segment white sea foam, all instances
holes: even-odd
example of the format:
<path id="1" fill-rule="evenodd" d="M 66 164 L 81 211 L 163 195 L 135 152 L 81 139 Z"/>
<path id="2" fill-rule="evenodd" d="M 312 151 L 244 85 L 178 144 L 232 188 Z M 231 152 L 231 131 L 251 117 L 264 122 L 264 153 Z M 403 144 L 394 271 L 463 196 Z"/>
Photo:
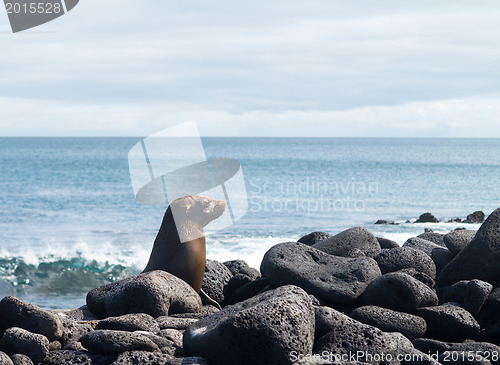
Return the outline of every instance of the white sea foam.
<path id="1" fill-rule="evenodd" d="M 207 237 L 207 258 L 223 262 L 231 260 L 241 259 L 247 262 L 252 267 L 259 269 L 263 257 L 266 251 L 273 246 L 279 243 L 286 242 L 295 241 L 301 237 L 297 236 L 268 236 L 254 237 L 232 236 L 232 237 L 212 239 Z"/>

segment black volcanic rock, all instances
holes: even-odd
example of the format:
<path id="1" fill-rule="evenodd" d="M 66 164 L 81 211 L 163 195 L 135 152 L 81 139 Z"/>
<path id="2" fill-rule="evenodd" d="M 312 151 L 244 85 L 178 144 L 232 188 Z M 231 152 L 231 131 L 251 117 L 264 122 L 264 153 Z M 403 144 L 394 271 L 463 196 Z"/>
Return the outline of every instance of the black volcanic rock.
<path id="1" fill-rule="evenodd" d="M 378 241 L 381 248 L 382 249 L 389 249 L 393 248 L 400 247 L 400 245 L 394 241 L 389 239 L 380 237 L 376 237 L 377 241 Z"/>
<path id="2" fill-rule="evenodd" d="M 439 232 L 434 232 L 431 230 L 427 230 L 423 233 L 418 235 L 419 236 L 416 237 L 421 238 L 434 243 L 443 247 L 445 247 L 444 241 L 443 240 L 444 234 L 438 233 Z"/>
<path id="3" fill-rule="evenodd" d="M 478 230 L 468 230 L 464 229 L 462 230 L 456 230 L 446 234 L 443 238 L 446 246 L 454 256 L 455 256 L 472 241 L 476 234 Z"/>
<path id="4" fill-rule="evenodd" d="M 63 327 L 62 322 L 58 315 L 52 313 L 32 304 L 24 302 L 12 296 L 5 296 L 0 302 L 0 331 L 2 332 L 8 328 L 13 327 L 19 327 L 31 332 L 41 334 L 48 338 L 51 341 L 60 339 L 63 334 Z"/>
<path id="5" fill-rule="evenodd" d="M 426 320 L 427 326 L 427 331 L 426 336 L 439 340 L 450 341 L 462 341 L 466 339 L 473 339 L 479 334 L 480 326 L 470 312 L 459 306 L 448 303 L 438 306 L 419 308 L 416 314 Z"/>
<path id="6" fill-rule="evenodd" d="M 224 264 L 231 272 L 232 276 L 223 289 L 224 301 L 221 305 L 234 304 L 233 297 L 238 290 L 244 286 L 260 278 L 261 276 L 260 272 L 257 270 L 248 266 L 246 262 L 242 260 L 233 260 L 231 261 L 224 262 Z"/>
<path id="7" fill-rule="evenodd" d="M 434 263 L 428 255 L 420 250 L 408 247 L 399 247 L 385 250 L 384 250 L 375 257 L 376 260 L 383 274 L 400 270 L 406 268 L 413 268 L 428 275 L 433 278 L 436 276 L 436 268 Z"/>
<path id="8" fill-rule="evenodd" d="M 97 364 L 102 365 L 107 364 L 111 364 L 116 359 L 116 355 L 106 355 L 92 354 L 86 351 L 84 351 L 82 346 L 82 350 L 66 350 L 52 351 L 47 355 L 42 364 L 43 365 L 59 365 L 66 364 L 70 365 L 77 364 L 88 365 Z"/>
<path id="9" fill-rule="evenodd" d="M 346 322 L 354 323 L 355 320 L 340 312 L 330 307 L 326 306 L 314 306 L 315 316 L 315 338 L 318 339 L 322 337 L 332 330 L 334 327 L 341 326 Z"/>
<path id="10" fill-rule="evenodd" d="M 461 280 L 480 279 L 494 284 L 499 281 L 500 277 L 500 208 L 492 213 L 481 226 L 474 238 L 441 272 L 438 276 L 436 281 L 439 286 L 448 286 Z"/>
<path id="11" fill-rule="evenodd" d="M 159 324 L 160 329 L 171 329 L 184 330 L 190 325 L 196 322 L 197 322 L 198 319 L 188 318 L 179 318 L 168 316 L 162 316 L 157 318 L 158 326 Z"/>
<path id="12" fill-rule="evenodd" d="M 314 248 L 332 255 L 340 256 L 344 256 L 354 249 L 360 249 L 366 256 L 373 257 L 380 252 L 381 248 L 375 236 L 365 228 L 361 227 L 353 227 L 327 239 L 321 241 L 313 245 Z"/>
<path id="13" fill-rule="evenodd" d="M 490 284 L 480 280 L 475 279 L 470 281 L 460 281 L 448 287 L 439 288 L 440 303 L 453 302 L 459 303 L 465 309 L 469 311 L 474 316 L 478 314 L 482 306 L 494 287 Z"/>
<path id="14" fill-rule="evenodd" d="M 438 223 L 439 221 L 434 215 L 429 212 L 427 212 L 420 215 L 420 217 L 414 222 L 417 223 Z"/>
<path id="15" fill-rule="evenodd" d="M 385 332 L 399 332 L 409 339 L 413 339 L 421 337 L 425 334 L 427 327 L 425 320 L 418 316 L 385 308 L 374 306 L 365 306 L 355 309 L 349 316 L 358 321 L 378 328 Z"/>
<path id="16" fill-rule="evenodd" d="M 382 219 L 377 220 L 374 224 L 379 225 L 399 225 L 399 223 L 395 223 L 394 221 L 390 221 Z"/>
<path id="17" fill-rule="evenodd" d="M 415 348 L 425 353 L 440 353 L 442 354 L 448 351 L 467 352 L 474 352 L 472 353 L 492 359 L 492 353 L 500 354 L 500 347 L 491 343 L 483 342 L 465 342 L 461 343 L 451 342 L 444 342 L 432 339 L 424 338 L 420 338 L 412 341 Z M 492 362 L 495 364 L 499 364 L 498 360 Z M 446 364 L 450 362 L 442 362 Z"/>
<path id="18" fill-rule="evenodd" d="M 189 284 L 171 274 L 164 271 L 157 270 L 137 275 L 101 286 L 90 291 L 87 295 L 87 306 L 92 312 L 101 318 L 105 318 L 111 316 L 119 316 L 131 313 L 145 313 L 150 315 L 154 318 L 161 316 L 175 313 L 198 312 L 201 310 L 201 301 L 200 297 Z"/>
<path id="19" fill-rule="evenodd" d="M 493 290 L 488 297 L 483 305 L 477 318 L 483 330 L 481 334 L 481 338 L 486 341 L 495 343 L 496 344 L 500 344 L 500 287 Z"/>
<path id="20" fill-rule="evenodd" d="M 248 299 L 266 290 L 266 288 L 271 288 L 269 281 L 265 278 L 260 278 L 249 282 L 243 285 L 237 289 L 231 294 L 226 292 L 227 296 L 224 305 L 229 305 L 237 303 Z"/>
<path id="21" fill-rule="evenodd" d="M 11 359 L 7 354 L 2 351 L 0 351 L 0 364 L 7 365 L 14 365 Z"/>
<path id="22" fill-rule="evenodd" d="M 158 346 L 149 338 L 139 333 L 134 332 L 111 330 L 96 330 L 86 334 L 79 340 L 88 351 L 105 354 L 113 354 L 131 350 L 156 351 L 160 350 Z"/>
<path id="23" fill-rule="evenodd" d="M 483 223 L 485 216 L 484 212 L 480 211 L 475 211 L 475 212 L 468 215 L 467 218 L 462 222 L 465 223 Z"/>
<path id="24" fill-rule="evenodd" d="M 160 327 L 153 317 L 147 314 L 143 313 L 135 313 L 131 314 L 127 314 L 122 316 L 114 317 L 109 317 L 98 322 L 94 329 L 122 330 L 123 331 L 137 331 L 141 330 L 143 331 L 158 332 L 160 329 Z"/>
<path id="25" fill-rule="evenodd" d="M 399 272 L 407 274 L 421 282 L 427 286 L 432 290 L 436 292 L 436 284 L 434 279 L 428 275 L 424 273 L 420 272 L 413 268 L 405 268 L 407 269 L 402 269 L 397 272 Z"/>
<path id="26" fill-rule="evenodd" d="M 388 273 L 374 280 L 366 289 L 361 298 L 363 305 L 373 305 L 408 313 L 413 313 L 420 307 L 432 306 L 438 304 L 438 298 L 435 292 L 426 285 L 409 275 L 402 272 Z"/>
<path id="27" fill-rule="evenodd" d="M 24 329 L 16 327 L 12 327 L 6 331 L 0 341 L 0 349 L 11 356 L 17 353 L 27 355 L 35 364 L 41 362 L 49 352 L 49 341 L 44 335 L 32 333 Z"/>
<path id="28" fill-rule="evenodd" d="M 230 260 L 232 261 L 227 261 L 223 263 L 230 271 L 232 276 L 239 275 L 237 274 L 245 275 L 249 277 L 254 280 L 261 276 L 260 275 L 259 271 L 255 269 L 250 267 L 244 260 Z"/>
<path id="29" fill-rule="evenodd" d="M 240 303 L 226 307 L 221 311 L 198 321 L 187 329 L 184 335 L 184 352 L 190 356 L 202 356 L 208 358 L 210 363 L 222 365 L 242 364 L 253 365 L 270 364 L 283 365 L 291 363 L 290 355 L 292 351 L 303 356 L 311 353 L 314 339 L 314 311 L 309 296 L 301 289 L 295 286 L 285 286 L 266 292 Z"/>
<path id="30" fill-rule="evenodd" d="M 207 295 L 214 300 L 220 304 L 224 301 L 224 288 L 228 283 L 233 275 L 226 265 L 215 260 L 206 260 L 205 272 L 202 284 L 202 288 Z"/>
<path id="31" fill-rule="evenodd" d="M 331 235 L 331 234 L 324 232 L 319 231 L 315 231 L 304 236 L 299 239 L 298 242 L 303 243 L 309 246 L 311 246 L 319 242 L 334 236 Z"/>
<path id="32" fill-rule="evenodd" d="M 447 248 L 428 240 L 418 237 L 412 237 L 407 240 L 403 245 L 403 247 L 409 247 L 420 250 L 424 252 L 432 259 L 435 264 L 436 268 L 436 272 L 438 273 L 453 259 L 453 255 Z"/>
<path id="33" fill-rule="evenodd" d="M 380 358 L 375 356 L 380 354 L 391 355 L 396 358 L 397 354 L 401 354 L 411 352 L 415 349 L 409 340 L 399 333 L 386 333 L 375 327 L 354 320 L 341 313 L 337 313 L 338 324 L 332 327 L 330 331 L 316 342 L 313 351 L 314 354 L 321 354 L 326 353 L 339 355 L 362 354 L 362 358 L 357 358 L 358 361 L 367 362 L 371 364 L 385 364 Z"/>
<path id="34" fill-rule="evenodd" d="M 277 244 L 267 251 L 262 261 L 260 270 L 263 276 L 275 287 L 289 284 L 299 286 L 307 292 L 325 300 L 334 305 L 344 305 L 351 304 L 361 295 L 368 284 L 381 275 L 380 270 L 375 260 L 366 257 L 358 258 L 348 258 L 331 255 L 301 243 L 295 242 Z"/>
<path id="35" fill-rule="evenodd" d="M 26 355 L 17 353 L 17 354 L 12 355 L 11 359 L 13 364 L 14 365 L 32 365 L 34 364 L 32 360 Z M 1 357 L 0 360 L 0 364 L 4 364 L 2 361 Z"/>

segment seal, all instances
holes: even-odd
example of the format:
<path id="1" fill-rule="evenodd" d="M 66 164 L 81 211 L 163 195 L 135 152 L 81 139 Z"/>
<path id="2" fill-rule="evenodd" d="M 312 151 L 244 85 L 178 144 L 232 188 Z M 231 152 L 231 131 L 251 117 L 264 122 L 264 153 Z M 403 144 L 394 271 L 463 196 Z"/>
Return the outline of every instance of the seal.
<path id="1" fill-rule="evenodd" d="M 208 297 L 209 304 L 214 304 L 211 299 L 201 290 L 205 269 L 206 259 L 206 241 L 203 229 L 207 224 L 221 216 L 226 208 L 226 202 L 202 196 L 192 195 L 178 198 L 171 203 L 165 212 L 162 223 L 153 245 L 149 260 L 142 273 L 157 270 L 166 271 L 180 278 L 186 282 L 207 301 L 204 295 Z"/>

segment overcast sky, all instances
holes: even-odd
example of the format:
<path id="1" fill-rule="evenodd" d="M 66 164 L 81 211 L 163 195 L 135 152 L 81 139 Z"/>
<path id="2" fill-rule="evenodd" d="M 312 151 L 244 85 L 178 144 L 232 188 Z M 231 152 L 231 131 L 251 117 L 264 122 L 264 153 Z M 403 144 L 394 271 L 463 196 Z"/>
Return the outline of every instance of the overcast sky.
<path id="1" fill-rule="evenodd" d="M 201 135 L 205 136 L 458 137 L 500 137 L 500 1 L 490 1 L 395 1 L 361 0 L 354 1 L 312 0 L 260 1 L 82 0 L 71 12 L 51 22 L 28 31 L 12 34 L 5 11 L 0 10 L 0 136 L 88 135 L 145 136 L 180 122 L 197 120 Z"/>

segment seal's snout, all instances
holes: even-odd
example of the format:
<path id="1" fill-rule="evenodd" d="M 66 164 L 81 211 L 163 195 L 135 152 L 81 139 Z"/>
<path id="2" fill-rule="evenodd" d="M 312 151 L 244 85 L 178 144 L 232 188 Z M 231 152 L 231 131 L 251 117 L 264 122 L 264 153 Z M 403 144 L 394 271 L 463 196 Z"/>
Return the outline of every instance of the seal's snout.
<path id="1" fill-rule="evenodd" d="M 224 212 L 227 206 L 225 201 L 218 200 L 214 200 L 215 205 L 214 212 L 214 218 L 212 219 L 215 219 L 221 216 Z"/>

